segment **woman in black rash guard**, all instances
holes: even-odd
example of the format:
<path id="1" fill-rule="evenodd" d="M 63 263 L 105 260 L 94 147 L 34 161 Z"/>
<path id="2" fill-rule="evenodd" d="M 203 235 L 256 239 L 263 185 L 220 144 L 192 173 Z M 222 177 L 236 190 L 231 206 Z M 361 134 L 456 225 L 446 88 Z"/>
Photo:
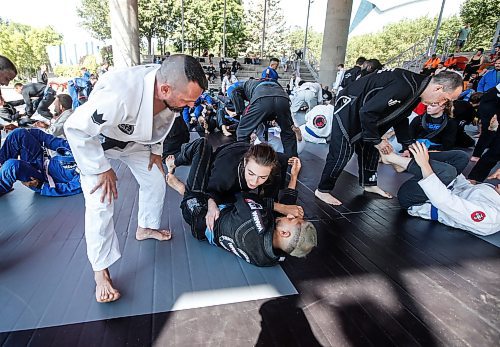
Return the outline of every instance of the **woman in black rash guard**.
<path id="1" fill-rule="evenodd" d="M 425 144 L 429 150 L 450 150 L 455 146 L 457 134 L 457 124 L 454 119 L 451 118 L 447 115 L 450 114 L 448 105 L 431 104 L 427 106 L 427 112 L 420 117 L 415 117 L 410 124 L 410 133 L 412 138 Z"/>
<path id="2" fill-rule="evenodd" d="M 193 165 L 197 170 L 190 169 L 197 178 L 205 181 L 198 186 L 205 186 L 204 193 L 210 197 L 208 204 L 208 211 L 206 217 L 207 227 L 212 230 L 215 221 L 220 215 L 219 205 L 236 202 L 236 193 L 254 191 L 260 196 L 277 200 L 279 191 L 284 181 L 282 167 L 286 168 L 288 163 L 280 163 L 277 154 L 272 147 L 266 144 L 251 145 L 245 142 L 236 142 L 220 147 L 214 152 L 203 137 L 190 143 L 183 145 L 180 153 L 175 156 L 168 156 L 165 162 L 171 173 L 177 166 Z M 296 217 L 303 217 L 303 209 L 296 205 L 286 205 L 275 201 L 274 206 L 275 211 L 284 215 L 292 215 Z"/>

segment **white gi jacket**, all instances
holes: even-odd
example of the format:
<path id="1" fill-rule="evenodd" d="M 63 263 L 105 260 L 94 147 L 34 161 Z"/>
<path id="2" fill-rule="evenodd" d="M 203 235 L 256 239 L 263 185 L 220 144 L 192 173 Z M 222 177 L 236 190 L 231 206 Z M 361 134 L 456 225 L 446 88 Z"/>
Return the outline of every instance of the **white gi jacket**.
<path id="1" fill-rule="evenodd" d="M 134 142 L 146 145 L 151 145 L 151 153 L 162 155 L 162 143 L 169 131 L 177 114 L 167 108 L 153 117 L 153 107 L 155 76 L 160 65 L 153 66 L 140 66 L 108 72 L 100 78 L 86 103 L 76 109 L 65 123 L 65 133 L 71 147 L 74 156 L 82 173 L 87 175 L 103 173 L 111 168 L 110 164 L 104 153 L 99 136 L 101 134 L 112 139 L 124 142 Z"/>
<path id="2" fill-rule="evenodd" d="M 334 109 L 334 106 L 330 104 L 326 105 L 317 105 L 311 110 L 306 113 L 305 118 L 306 123 L 300 126 L 300 129 L 303 137 L 306 141 L 314 143 L 326 143 L 327 138 L 329 137 L 331 133 Z"/>
<path id="3" fill-rule="evenodd" d="M 320 84 L 315 82 L 305 82 L 294 90 L 296 96 L 300 91 L 306 90 L 310 90 L 313 91 L 316 95 L 318 104 L 321 104 L 323 100 L 322 93 L 322 88 Z"/>
<path id="4" fill-rule="evenodd" d="M 449 226 L 469 231 L 476 234 L 484 236 L 500 231 L 500 196 L 490 185 L 484 184 L 473 185 L 461 174 L 450 184 L 449 189 L 443 184 L 435 174 L 433 174 L 418 182 L 421 187 L 429 199 L 429 202 L 419 206 L 413 206 L 408 209 L 408 213 L 413 216 L 417 216 L 426 219 L 430 219 L 437 220 L 442 223 Z"/>

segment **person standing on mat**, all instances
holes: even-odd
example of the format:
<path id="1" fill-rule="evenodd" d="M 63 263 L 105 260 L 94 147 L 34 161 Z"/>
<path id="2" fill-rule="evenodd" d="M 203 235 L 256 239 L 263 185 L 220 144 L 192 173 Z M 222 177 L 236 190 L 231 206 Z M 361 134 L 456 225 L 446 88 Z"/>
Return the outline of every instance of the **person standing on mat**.
<path id="1" fill-rule="evenodd" d="M 127 165 L 139 184 L 137 241 L 152 238 L 159 240 L 170 240 L 171 232 L 160 228 L 166 186 L 161 158 L 163 141 L 169 132 L 175 119 L 185 106 L 193 107 L 196 100 L 208 85 L 203 69 L 197 60 L 190 56 L 178 54 L 165 59 L 161 66 L 138 66 L 107 73 L 100 78 L 87 102 L 75 110 L 64 125 L 65 133 L 81 172 L 81 183 L 86 203 L 85 222 L 85 233 L 88 257 L 94 271 L 96 284 L 96 298 L 98 302 L 108 302 L 116 300 L 120 297 L 119 291 L 113 286 L 108 269 L 121 255 L 113 221 L 114 200 L 118 198 L 117 177 L 108 159 L 118 159 Z"/>
<path id="2" fill-rule="evenodd" d="M 249 80 L 241 84 L 237 84 L 229 96 L 236 110 L 237 115 L 242 116 L 236 132 L 238 141 L 250 141 L 250 137 L 253 131 L 262 123 L 275 120 L 281 129 L 281 137 L 285 155 L 289 157 L 297 156 L 297 143 L 296 136 L 292 128 L 293 122 L 290 109 L 290 100 L 287 94 L 281 85 L 277 82 L 273 80 Z M 245 101 L 250 103 L 245 108 Z"/>
<path id="3" fill-rule="evenodd" d="M 394 127 L 399 142 L 406 146 L 413 142 L 409 135 L 409 127 L 407 118 L 420 100 L 425 104 L 431 104 L 436 103 L 442 105 L 451 100 L 455 100 L 462 91 L 462 77 L 454 72 L 445 71 L 432 77 L 428 77 L 405 70 L 399 69 L 381 70 L 358 79 L 341 91 L 336 101 L 329 150 L 326 161 L 318 187 L 315 192 L 315 196 L 326 203 L 334 205 L 341 205 L 340 201 L 331 194 L 337 179 L 355 151 L 358 157 L 359 182 L 366 192 L 372 192 L 388 198 L 393 198 L 390 194 L 382 190 L 377 184 L 377 171 L 379 156 L 379 152 L 387 154 L 393 150 L 389 142 L 380 138 L 389 128 Z"/>

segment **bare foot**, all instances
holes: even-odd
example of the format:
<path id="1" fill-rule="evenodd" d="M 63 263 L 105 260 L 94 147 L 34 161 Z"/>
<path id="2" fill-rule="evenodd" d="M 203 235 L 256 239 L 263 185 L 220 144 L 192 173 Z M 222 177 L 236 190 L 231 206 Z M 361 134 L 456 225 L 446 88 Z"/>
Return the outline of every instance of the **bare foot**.
<path id="1" fill-rule="evenodd" d="M 296 136 L 298 142 L 301 142 L 302 140 L 302 136 L 300 128 L 294 125 L 292 125 L 291 129 L 293 130 Z"/>
<path id="2" fill-rule="evenodd" d="M 138 227 L 136 233 L 136 239 L 140 241 L 142 240 L 149 239 L 155 239 L 159 241 L 161 241 L 170 240 L 172 236 L 171 231 L 167 230 L 161 230 L 146 228 Z"/>
<path id="3" fill-rule="evenodd" d="M 319 199 L 328 204 L 334 205 L 338 205 L 337 206 L 342 204 L 343 203 L 334 197 L 329 193 L 325 193 L 318 191 L 320 190 L 315 190 L 315 196 Z"/>
<path id="4" fill-rule="evenodd" d="M 364 187 L 364 191 L 367 192 L 374 193 L 386 198 L 388 198 L 390 199 L 394 197 L 389 193 L 381 189 L 380 187 L 376 186 L 366 186 L 368 187 Z"/>
<path id="5" fill-rule="evenodd" d="M 226 126 L 224 125 L 222 125 L 222 131 L 224 135 L 225 136 L 230 137 L 228 136 L 232 136 L 232 133 L 228 131 Z"/>
<path id="6" fill-rule="evenodd" d="M 120 295 L 119 291 L 114 288 L 110 277 L 108 269 L 103 270 L 94 272 L 94 276 L 96 284 L 96 298 L 97 302 L 101 303 L 105 303 L 115 301 L 119 299 Z"/>
<path id="7" fill-rule="evenodd" d="M 472 156 L 470 159 L 471 162 L 478 162 L 480 158 L 478 157 Z"/>
<path id="8" fill-rule="evenodd" d="M 167 176 L 167 184 L 172 188 L 178 192 L 179 194 L 184 195 L 185 191 L 185 186 L 177 177 L 170 173 L 168 173 Z"/>
<path id="9" fill-rule="evenodd" d="M 174 173 L 175 169 L 175 159 L 174 155 L 170 155 L 166 157 L 165 162 L 166 165 L 168 170 L 168 173 Z"/>
<path id="10" fill-rule="evenodd" d="M 385 164 L 390 165 L 395 169 L 395 171 L 399 173 L 405 171 L 405 168 L 402 167 L 396 164 L 390 160 L 390 156 L 393 155 L 398 155 L 393 152 L 392 152 L 388 155 L 381 154 L 380 157 L 381 162 Z"/>

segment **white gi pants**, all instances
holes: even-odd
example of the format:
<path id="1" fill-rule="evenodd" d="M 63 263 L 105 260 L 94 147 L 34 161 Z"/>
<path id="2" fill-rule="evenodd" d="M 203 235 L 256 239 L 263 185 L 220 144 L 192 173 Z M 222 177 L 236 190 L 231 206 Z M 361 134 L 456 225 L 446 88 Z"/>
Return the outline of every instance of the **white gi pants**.
<path id="1" fill-rule="evenodd" d="M 306 103 L 308 107 L 308 111 L 315 107 L 318 103 L 317 101 L 317 97 L 316 93 L 312 90 L 307 89 L 305 90 L 301 90 L 296 93 L 291 99 L 291 108 L 292 118 L 294 122 L 294 125 L 299 126 L 299 125 L 295 118 L 295 114 L 297 113 L 304 103 Z"/>
<path id="2" fill-rule="evenodd" d="M 92 194 L 89 193 L 98 182 L 98 175 L 81 175 L 81 184 L 85 199 L 86 210 L 85 215 L 85 235 L 87 246 L 87 255 L 94 271 L 98 271 L 106 269 L 121 257 L 118 239 L 114 227 L 113 217 L 114 207 L 114 201 L 109 204 L 107 198 L 102 204 L 100 200 L 102 191 L 98 190 Z M 163 209 L 166 187 L 165 179 L 155 164 L 149 172 L 148 167 L 151 153 L 149 147 L 136 143 L 130 143 L 122 150 L 117 148 L 107 150 L 104 155 L 109 159 L 118 159 L 129 167 L 139 185 L 138 218 L 138 226 L 145 228 L 159 229 Z M 121 181 L 117 181 L 118 189 Z"/>

